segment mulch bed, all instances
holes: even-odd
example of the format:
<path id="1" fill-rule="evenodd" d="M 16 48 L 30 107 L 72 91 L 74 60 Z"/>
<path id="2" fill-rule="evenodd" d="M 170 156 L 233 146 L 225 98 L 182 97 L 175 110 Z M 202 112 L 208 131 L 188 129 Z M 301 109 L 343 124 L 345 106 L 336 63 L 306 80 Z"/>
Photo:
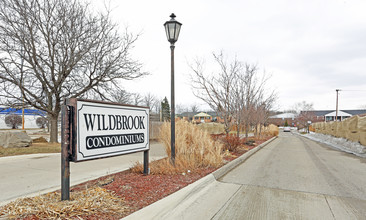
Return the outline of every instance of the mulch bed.
<path id="1" fill-rule="evenodd" d="M 198 169 L 192 172 L 170 175 L 149 175 L 145 176 L 142 174 L 134 173 L 129 170 L 106 176 L 80 184 L 71 188 L 71 193 L 95 187 L 100 187 L 112 192 L 118 197 L 124 200 L 125 211 L 123 213 L 107 214 L 100 213 L 100 214 L 85 215 L 79 216 L 83 219 L 87 219 L 91 220 L 98 219 L 120 219 L 169 195 L 209 174 L 217 169 L 212 168 L 201 168 L 203 169 Z M 244 145 L 240 147 L 234 152 L 230 152 L 230 154 L 224 157 L 226 163 L 233 160 L 253 148 L 269 139 L 270 137 L 263 140 L 256 140 L 254 146 L 250 146 Z M 31 220 L 29 219 L 38 219 L 34 216 L 29 216 L 23 219 Z"/>
<path id="2" fill-rule="evenodd" d="M 202 169 L 195 173 L 190 174 L 160 175 L 151 175 L 143 176 L 142 174 L 130 173 L 126 173 L 122 175 L 115 176 L 115 181 L 109 185 L 105 186 L 106 189 L 114 191 L 119 196 L 124 198 L 128 209 L 125 216 L 126 216 L 163 198 L 194 182 L 199 179 L 216 170 L 212 168 L 208 168 L 206 169 Z"/>

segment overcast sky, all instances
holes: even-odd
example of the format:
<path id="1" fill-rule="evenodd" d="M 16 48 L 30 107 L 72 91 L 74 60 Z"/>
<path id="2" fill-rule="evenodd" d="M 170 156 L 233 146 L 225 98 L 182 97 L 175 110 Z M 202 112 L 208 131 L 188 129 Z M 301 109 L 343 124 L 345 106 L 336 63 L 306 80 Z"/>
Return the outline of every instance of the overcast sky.
<path id="1" fill-rule="evenodd" d="M 163 25 L 173 11 L 177 17 L 175 19 L 183 24 L 179 38 L 175 45 L 176 77 L 176 103 L 188 106 L 194 103 L 201 104 L 202 110 L 208 108 L 193 95 L 189 80 L 190 70 L 187 63 L 196 57 L 212 60 L 212 53 L 222 50 L 231 58 L 236 56 L 241 61 L 258 65 L 262 71 L 272 75 L 268 85 L 270 89 L 275 89 L 278 95 L 277 110 L 289 109 L 294 103 L 302 101 L 313 103 L 316 110 L 335 109 L 336 97 L 335 89 L 340 89 L 339 109 L 358 109 L 366 105 L 366 0 L 360 0 L 220 0 L 201 1 L 195 0 L 176 1 L 168 0 L 142 0 L 136 1 L 112 0 L 111 4 L 113 20 L 120 24 L 121 32 L 127 25 L 131 32 L 142 33 L 133 50 L 133 56 L 144 64 L 146 69 L 151 75 L 133 82 L 125 82 L 122 86 L 130 92 L 151 93 L 161 98 L 167 96 L 170 100 L 170 45 L 166 38 Z M 103 0 L 92 1 L 97 4 Z"/>

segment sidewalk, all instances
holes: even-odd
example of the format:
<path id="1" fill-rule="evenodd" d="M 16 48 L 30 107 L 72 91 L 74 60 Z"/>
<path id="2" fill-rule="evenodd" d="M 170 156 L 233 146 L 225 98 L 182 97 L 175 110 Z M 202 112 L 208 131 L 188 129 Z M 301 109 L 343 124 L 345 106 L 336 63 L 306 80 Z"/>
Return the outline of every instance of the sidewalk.
<path id="1" fill-rule="evenodd" d="M 0 193 L 0 206 L 20 197 L 29 196 L 33 196 L 57 190 L 61 188 L 61 162 L 60 153 L 54 154 L 39 154 L 4 157 L 0 158 Z M 143 162 L 143 152 L 108 158 L 76 163 L 70 162 L 70 184 L 71 186 L 106 175 L 116 173 L 130 168 L 138 161 Z M 159 143 L 150 143 L 150 161 L 160 159 L 167 156 L 166 155 L 163 145 Z"/>
<path id="2" fill-rule="evenodd" d="M 124 218 L 124 220 L 145 219 L 190 219 L 214 219 L 215 217 L 230 199 L 234 195 L 236 194 L 241 186 L 236 184 L 218 182 L 217 180 L 224 176 L 233 169 L 276 138 L 275 137 L 249 151 L 233 161 L 232 161 L 214 172 L 163 199 L 156 202 Z"/>

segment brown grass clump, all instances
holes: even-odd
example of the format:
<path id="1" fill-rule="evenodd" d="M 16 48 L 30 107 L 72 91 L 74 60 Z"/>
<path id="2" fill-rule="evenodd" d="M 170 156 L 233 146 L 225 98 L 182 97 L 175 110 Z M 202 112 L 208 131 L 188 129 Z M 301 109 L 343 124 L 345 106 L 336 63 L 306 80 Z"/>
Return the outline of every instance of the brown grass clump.
<path id="1" fill-rule="evenodd" d="M 270 136 L 278 136 L 279 132 L 279 128 L 275 125 L 271 124 L 269 126 L 265 128 L 265 133 Z"/>
<path id="2" fill-rule="evenodd" d="M 194 172 L 197 168 L 205 168 L 209 167 L 216 168 L 223 164 L 222 146 L 219 142 L 215 142 L 208 133 L 198 128 L 197 126 L 185 121 L 178 121 L 176 124 L 176 146 L 175 144 L 176 151 L 175 166 L 172 165 L 170 160 L 171 150 L 170 144 L 171 138 L 170 127 L 170 123 L 167 122 L 162 125 L 160 132 L 160 140 L 164 145 L 168 157 L 155 163 L 150 163 L 150 172 L 153 174 L 167 174 L 184 173 L 188 171 Z M 131 168 L 133 172 L 143 172 L 142 164 L 136 164 L 136 167 Z"/>
<path id="3" fill-rule="evenodd" d="M 28 147 L 18 148 L 6 148 L 0 147 L 0 157 L 6 156 L 23 155 L 28 154 L 47 153 L 60 153 L 61 151 L 61 145 L 58 143 L 33 143 L 32 145 Z"/>
<path id="4" fill-rule="evenodd" d="M 90 215 L 103 213 L 112 215 L 118 213 L 123 213 L 125 210 L 124 201 L 105 189 L 99 187 L 82 190 L 84 191 L 71 192 L 71 201 L 61 201 L 61 196 L 59 192 L 55 192 L 35 197 L 18 199 L 0 208 L 0 217 L 6 217 L 7 219 L 18 218 L 23 218 L 29 216 L 37 217 L 39 219 L 72 219 L 79 218 L 84 215 Z"/>
<path id="5" fill-rule="evenodd" d="M 36 138 L 32 140 L 34 144 L 35 143 L 48 143 L 48 141 L 43 137 L 40 137 Z"/>

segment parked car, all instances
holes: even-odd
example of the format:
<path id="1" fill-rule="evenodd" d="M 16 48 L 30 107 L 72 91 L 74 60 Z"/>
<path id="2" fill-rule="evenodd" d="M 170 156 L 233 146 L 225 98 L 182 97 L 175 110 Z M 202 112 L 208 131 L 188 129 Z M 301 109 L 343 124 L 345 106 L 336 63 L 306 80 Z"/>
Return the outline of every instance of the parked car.
<path id="1" fill-rule="evenodd" d="M 283 131 L 286 132 L 291 132 L 291 128 L 289 127 L 284 127 Z"/>

